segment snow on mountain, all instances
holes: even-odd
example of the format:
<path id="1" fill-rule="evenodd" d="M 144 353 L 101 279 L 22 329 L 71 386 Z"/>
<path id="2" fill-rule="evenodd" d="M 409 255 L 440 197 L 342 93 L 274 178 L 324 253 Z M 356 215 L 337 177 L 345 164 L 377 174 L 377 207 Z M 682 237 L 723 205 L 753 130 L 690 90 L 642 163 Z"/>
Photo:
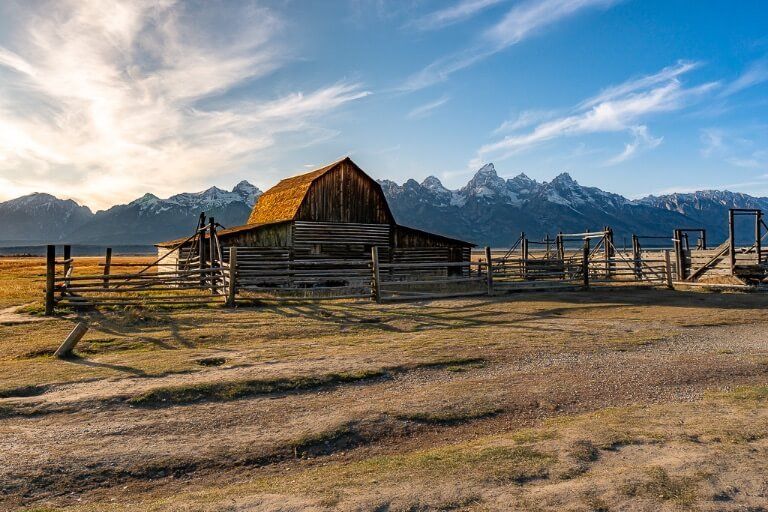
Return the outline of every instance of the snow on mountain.
<path id="1" fill-rule="evenodd" d="M 94 215 L 88 207 L 78 205 L 74 200 L 61 200 L 49 194 L 41 193 L 34 193 L 14 199 L 0 203 L 0 215 L 4 220 L 4 225 L 0 239 L 6 241 L 39 241 L 54 240 L 71 227 L 79 227 L 90 219 Z"/>
<path id="2" fill-rule="evenodd" d="M 429 176 L 420 184 L 410 179 L 400 186 L 388 180 L 381 182 L 388 197 L 398 198 L 406 192 L 413 199 L 438 206 L 453 206 L 461 208 L 471 201 L 487 203 L 501 203 L 517 207 L 521 207 L 535 198 L 576 209 L 581 205 L 588 204 L 599 205 L 606 202 L 613 207 L 627 204 L 631 201 L 618 195 L 605 192 L 597 188 L 580 186 L 568 173 L 562 173 L 551 181 L 540 183 L 522 173 L 510 179 L 506 180 L 498 175 L 492 162 L 479 169 L 463 188 L 449 191 L 435 176 Z"/>
<path id="3" fill-rule="evenodd" d="M 730 208 L 743 208 L 768 209 L 768 197 L 754 197 L 747 194 L 716 190 L 704 190 L 693 193 L 674 193 L 667 195 L 657 196 L 651 195 L 636 201 L 648 205 L 689 215 L 696 215 L 711 209 Z"/>
<path id="4" fill-rule="evenodd" d="M 231 192 L 214 186 L 201 192 L 176 194 L 166 199 L 161 199 L 154 195 L 149 193 L 128 204 L 138 206 L 142 212 L 153 213 L 161 213 L 175 208 L 192 209 L 203 211 L 222 208 L 234 203 L 242 203 L 251 208 L 262 193 L 258 188 L 246 181 L 240 181 Z"/>
<path id="5" fill-rule="evenodd" d="M 0 212 L 7 218 L 13 219 L 12 227 L 3 231 L 1 240 L 54 242 L 63 241 L 77 243 L 148 244 L 184 235 L 193 229 L 199 214 L 204 212 L 226 226 L 238 225 L 245 222 L 256 200 L 263 192 L 246 181 L 241 181 L 230 192 L 213 186 L 201 192 L 176 194 L 166 199 L 148 193 L 127 204 L 119 205 L 95 213 L 71 200 L 60 200 L 49 194 L 32 194 L 0 204 Z"/>
<path id="6" fill-rule="evenodd" d="M 248 206 L 253 207 L 258 199 L 262 194 L 263 192 L 255 186 L 245 180 L 240 182 L 233 188 L 232 192 L 240 197 Z"/>
<path id="7" fill-rule="evenodd" d="M 768 212 L 768 199 L 727 191 L 707 190 L 693 193 L 650 196 L 634 201 L 598 188 L 582 186 L 567 173 L 561 173 L 550 181 L 539 182 L 522 173 L 508 179 L 499 176 L 493 164 L 488 163 L 478 170 L 464 186 L 455 190 L 445 187 L 437 177 L 429 176 L 420 183 L 411 178 L 401 185 L 389 180 L 379 181 L 398 222 L 415 227 L 484 244 L 504 246 L 514 242 L 522 230 L 532 239 L 557 232 L 579 232 L 611 225 L 618 237 L 634 233 L 646 235 L 666 235 L 679 226 L 707 228 L 709 239 L 715 241 L 727 236 L 727 208 L 758 208 Z M 120 205 L 95 213 L 71 200 L 61 200 L 49 194 L 32 194 L 0 204 L 0 215 L 9 220 L 0 240 L 113 244 L 148 244 L 190 234 L 201 211 L 228 227 L 245 223 L 251 209 L 262 192 L 245 180 L 229 191 L 215 187 L 199 192 L 177 194 L 165 199 L 147 194 L 127 204 Z"/>
<path id="8" fill-rule="evenodd" d="M 510 179 L 500 178 L 493 164 L 489 163 L 480 168 L 464 186 L 456 190 L 448 190 L 436 177 L 430 176 L 420 184 L 411 179 L 400 186 L 388 180 L 381 183 L 392 209 L 399 221 L 412 226 L 478 242 L 503 246 L 513 242 L 522 230 L 533 236 L 543 236 L 547 233 L 553 234 L 561 229 L 566 232 L 582 231 L 586 228 L 598 229 L 611 224 L 616 230 L 636 232 L 665 231 L 680 223 L 685 223 L 683 216 L 675 212 L 662 211 L 644 204 L 637 204 L 622 196 L 591 187 L 582 186 L 566 173 L 561 173 L 549 182 L 539 182 L 522 173 Z"/>

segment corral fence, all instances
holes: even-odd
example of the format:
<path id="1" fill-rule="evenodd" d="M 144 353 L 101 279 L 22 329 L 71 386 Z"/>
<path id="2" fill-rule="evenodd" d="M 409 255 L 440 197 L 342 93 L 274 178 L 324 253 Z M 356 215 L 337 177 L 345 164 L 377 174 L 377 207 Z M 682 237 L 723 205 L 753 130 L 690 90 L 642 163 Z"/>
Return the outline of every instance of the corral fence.
<path id="1" fill-rule="evenodd" d="M 50 316 L 56 307 L 77 307 L 155 305 L 171 306 L 190 305 L 200 305 L 227 301 L 234 291 L 231 269 L 221 256 L 221 250 L 216 233 L 216 225 L 213 218 L 209 224 L 202 223 L 202 216 L 194 234 L 179 243 L 179 247 L 189 242 L 194 249 L 173 263 L 166 260 L 168 253 L 149 264 L 112 262 L 112 248 L 107 248 L 104 261 L 98 264 L 99 273 L 75 273 L 78 268 L 76 259 L 71 256 L 71 246 L 64 245 L 61 259 L 56 259 L 56 246 L 47 245 L 46 268 L 45 313 Z"/>
<path id="2" fill-rule="evenodd" d="M 224 252 L 224 265 L 232 270 L 232 279 L 235 284 L 231 291 L 231 302 L 235 300 L 235 296 L 246 298 L 270 300 L 288 300 L 303 299 L 308 300 L 368 298 L 371 296 L 371 261 L 366 259 L 339 259 L 327 258 L 305 259 L 293 259 L 289 250 L 285 248 L 241 247 L 228 247 Z"/>
<path id="3" fill-rule="evenodd" d="M 454 256 L 446 248 L 424 247 L 405 248 L 371 247 L 370 259 L 295 258 L 286 247 L 221 247 L 214 223 L 199 225 L 195 235 L 179 242 L 177 257 L 167 259 L 169 252 L 149 264 L 113 262 L 110 248 L 98 266 L 101 272 L 79 273 L 78 263 L 66 245 L 62 259 L 56 259 L 55 246 L 49 246 L 46 294 L 46 314 L 52 314 L 55 307 L 77 307 L 155 305 L 163 306 L 221 304 L 233 305 L 239 300 L 289 301 L 337 299 L 370 299 L 380 302 L 486 295 L 529 290 L 557 290 L 620 282 L 670 286 L 675 276 L 668 251 L 645 251 L 637 244 L 631 252 L 615 250 L 610 230 L 570 234 L 560 233 L 554 240 L 530 241 L 523 235 L 510 249 L 461 255 L 462 261 L 451 261 Z"/>

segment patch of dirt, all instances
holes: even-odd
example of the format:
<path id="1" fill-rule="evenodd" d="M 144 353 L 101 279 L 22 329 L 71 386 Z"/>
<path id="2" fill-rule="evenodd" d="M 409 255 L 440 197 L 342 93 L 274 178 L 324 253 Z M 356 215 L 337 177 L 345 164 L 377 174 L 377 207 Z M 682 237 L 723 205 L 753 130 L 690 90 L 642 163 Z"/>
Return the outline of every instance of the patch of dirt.
<path id="1" fill-rule="evenodd" d="M 19 310 L 26 306 L 13 306 L 6 308 L 0 309 L 0 325 L 7 325 L 24 324 L 42 322 L 48 319 L 45 317 L 32 315 L 27 313 L 20 313 Z"/>

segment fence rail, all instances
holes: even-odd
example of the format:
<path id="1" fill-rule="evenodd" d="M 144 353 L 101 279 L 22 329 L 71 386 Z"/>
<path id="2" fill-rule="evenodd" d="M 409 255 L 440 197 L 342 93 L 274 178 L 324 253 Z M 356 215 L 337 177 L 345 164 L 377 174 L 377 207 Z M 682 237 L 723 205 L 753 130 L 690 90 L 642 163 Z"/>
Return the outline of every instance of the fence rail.
<path id="1" fill-rule="evenodd" d="M 581 250 L 527 251 L 524 256 L 513 251 L 506 251 L 500 256 L 489 249 L 467 261 L 434 260 L 442 254 L 429 248 L 398 249 L 396 259 L 391 252 L 373 246 L 370 259 L 337 259 L 331 258 L 293 259 L 290 251 L 283 248 L 214 247 L 208 254 L 220 254 L 220 258 L 206 259 L 187 252 L 176 259 L 166 259 L 167 254 L 150 264 L 114 262 L 109 249 L 104 260 L 96 265 L 104 272 L 78 274 L 78 261 L 65 245 L 63 258 L 55 259 L 55 247 L 49 248 L 46 293 L 46 313 L 51 314 L 55 307 L 75 307 L 153 305 L 168 306 L 223 303 L 234 305 L 238 299 L 277 300 L 372 299 L 379 302 L 487 295 L 527 290 L 555 290 L 584 287 L 599 283 L 620 282 L 661 285 L 671 285 L 675 275 L 668 251 L 644 252 L 637 255 L 616 251 L 608 257 L 595 251 L 587 239 Z"/>

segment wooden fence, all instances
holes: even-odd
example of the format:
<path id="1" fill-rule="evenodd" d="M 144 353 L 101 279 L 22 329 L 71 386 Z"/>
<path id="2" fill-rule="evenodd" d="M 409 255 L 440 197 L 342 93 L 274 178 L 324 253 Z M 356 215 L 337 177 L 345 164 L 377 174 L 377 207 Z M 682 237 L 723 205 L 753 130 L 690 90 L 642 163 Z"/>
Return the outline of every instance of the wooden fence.
<path id="1" fill-rule="evenodd" d="M 50 315 L 55 307 L 89 307 L 98 306 L 228 304 L 244 299 L 275 300 L 373 299 L 379 302 L 485 295 L 528 290 L 554 290 L 585 287 L 601 283 L 627 282 L 669 286 L 673 279 L 673 267 L 669 261 L 669 252 L 642 252 L 633 254 L 613 250 L 609 256 L 597 251 L 586 239 L 579 251 L 565 245 L 558 251 L 494 252 L 488 248 L 466 261 L 436 260 L 441 254 L 433 248 L 398 249 L 397 257 L 381 257 L 381 249 L 373 246 L 370 259 L 293 259 L 287 248 L 215 247 L 209 254 L 221 254 L 221 259 L 199 260 L 193 254 L 178 258 L 160 259 L 150 264 L 113 262 L 109 249 L 101 266 L 103 273 L 78 274 L 76 262 L 65 245 L 63 259 L 55 260 L 55 247 L 49 247 L 46 311 Z"/>
<path id="2" fill-rule="evenodd" d="M 285 248 L 263 248 L 229 247 L 225 252 L 225 264 L 235 261 L 234 268 L 235 289 L 238 296 L 261 299 L 280 300 L 310 299 L 315 300 L 349 298 L 367 298 L 371 296 L 371 260 L 329 259 L 291 259 L 289 250 Z"/>
<path id="3" fill-rule="evenodd" d="M 46 314 L 52 314 L 55 307 L 127 306 L 134 305 L 184 305 L 224 303 L 228 296 L 231 282 L 229 265 L 224 263 L 214 267 L 169 269 L 166 263 L 156 261 L 150 264 L 136 263 L 116 263 L 111 260 L 111 249 L 107 251 L 104 263 L 99 263 L 103 273 L 77 274 L 76 259 L 71 257 L 70 246 L 64 246 L 64 257 L 58 261 L 55 256 L 55 246 L 48 246 L 47 257 L 46 299 L 45 304 Z"/>

